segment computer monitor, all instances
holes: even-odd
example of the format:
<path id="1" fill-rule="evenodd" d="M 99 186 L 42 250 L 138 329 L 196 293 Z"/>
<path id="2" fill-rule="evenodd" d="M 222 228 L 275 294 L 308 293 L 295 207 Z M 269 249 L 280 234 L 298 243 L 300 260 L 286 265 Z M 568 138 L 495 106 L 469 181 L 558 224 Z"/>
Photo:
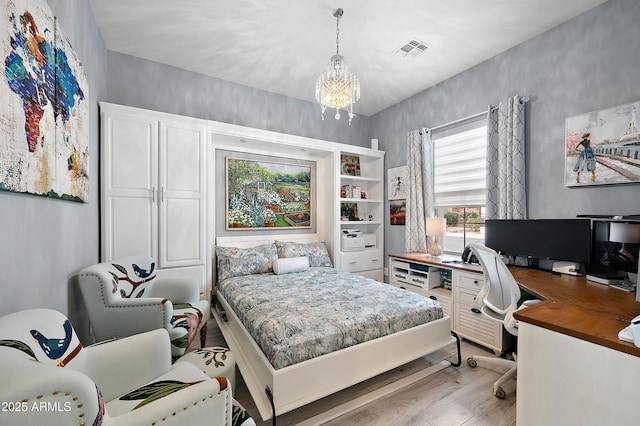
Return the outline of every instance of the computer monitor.
<path id="1" fill-rule="evenodd" d="M 504 255 L 526 257 L 536 259 L 548 259 L 584 263 L 590 262 L 591 256 L 591 228 L 589 219 L 532 219 L 528 220 L 485 220 L 485 245 Z"/>

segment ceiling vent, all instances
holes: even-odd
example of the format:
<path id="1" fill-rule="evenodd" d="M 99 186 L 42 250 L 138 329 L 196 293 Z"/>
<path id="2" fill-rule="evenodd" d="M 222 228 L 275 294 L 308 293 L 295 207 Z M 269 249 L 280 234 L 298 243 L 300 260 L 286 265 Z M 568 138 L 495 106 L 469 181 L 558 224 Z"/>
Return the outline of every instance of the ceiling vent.
<path id="1" fill-rule="evenodd" d="M 420 54 L 428 49 L 430 47 L 425 43 L 416 39 L 412 39 L 406 43 L 398 49 L 393 52 L 402 57 L 414 57 Z"/>

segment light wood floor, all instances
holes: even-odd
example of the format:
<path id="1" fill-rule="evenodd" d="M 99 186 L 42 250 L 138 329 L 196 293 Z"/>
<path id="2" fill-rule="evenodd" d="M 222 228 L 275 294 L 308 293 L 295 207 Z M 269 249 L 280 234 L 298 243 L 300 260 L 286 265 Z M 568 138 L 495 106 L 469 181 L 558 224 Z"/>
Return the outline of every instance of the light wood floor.
<path id="1" fill-rule="evenodd" d="M 508 394 L 506 399 L 500 400 L 493 395 L 493 382 L 504 372 L 505 368 L 480 365 L 476 368 L 470 368 L 466 362 L 467 356 L 476 355 L 494 356 L 492 352 L 472 343 L 463 340 L 461 346 L 463 363 L 459 368 L 448 367 L 393 394 L 382 398 L 359 409 L 324 424 L 327 425 L 372 425 L 477 426 L 502 426 L 515 425 L 515 381 L 504 387 Z M 455 343 L 447 348 L 337 393 L 278 417 L 277 426 L 294 425 L 343 403 L 347 399 L 358 397 L 391 382 L 445 359 L 456 362 Z M 253 417 L 258 426 L 271 425 L 271 420 L 263 422 L 238 370 L 236 374 L 236 388 L 233 397 L 242 404 Z M 215 321 L 211 319 L 208 324 L 207 346 L 226 346 L 225 341 Z"/>

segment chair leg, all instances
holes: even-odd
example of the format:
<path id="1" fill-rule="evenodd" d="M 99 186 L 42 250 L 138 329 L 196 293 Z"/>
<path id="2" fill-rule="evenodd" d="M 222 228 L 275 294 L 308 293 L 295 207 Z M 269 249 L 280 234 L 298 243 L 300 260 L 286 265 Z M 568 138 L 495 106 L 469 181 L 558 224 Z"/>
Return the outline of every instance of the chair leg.
<path id="1" fill-rule="evenodd" d="M 200 332 L 200 338 L 201 348 L 204 348 L 206 345 L 207 326 L 207 324 L 206 323 L 201 327 Z"/>

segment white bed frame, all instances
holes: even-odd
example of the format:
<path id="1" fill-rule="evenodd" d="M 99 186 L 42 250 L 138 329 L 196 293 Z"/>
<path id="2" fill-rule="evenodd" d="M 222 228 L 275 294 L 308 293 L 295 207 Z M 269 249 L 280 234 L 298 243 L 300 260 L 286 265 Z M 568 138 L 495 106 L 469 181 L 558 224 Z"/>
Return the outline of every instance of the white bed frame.
<path id="1" fill-rule="evenodd" d="M 280 415 L 426 355 L 457 341 L 457 336 L 451 334 L 451 320 L 448 316 L 422 325 L 276 370 L 272 366 L 223 297 L 216 292 L 216 306 L 212 312 L 227 343 L 235 356 L 238 366 L 263 420 Z M 218 246 L 246 248 L 271 243 L 276 240 L 303 242 L 317 242 L 316 234 L 223 237 L 215 238 Z M 458 364 L 442 361 L 430 374 L 452 365 L 457 367 L 460 361 L 459 340 L 458 343 Z M 337 410 L 332 417 L 343 414 L 346 410 Z M 426 376 L 418 371 L 416 380 Z M 365 401 L 358 404 L 360 406 L 370 401 Z M 412 383 L 407 380 L 403 386 Z"/>

